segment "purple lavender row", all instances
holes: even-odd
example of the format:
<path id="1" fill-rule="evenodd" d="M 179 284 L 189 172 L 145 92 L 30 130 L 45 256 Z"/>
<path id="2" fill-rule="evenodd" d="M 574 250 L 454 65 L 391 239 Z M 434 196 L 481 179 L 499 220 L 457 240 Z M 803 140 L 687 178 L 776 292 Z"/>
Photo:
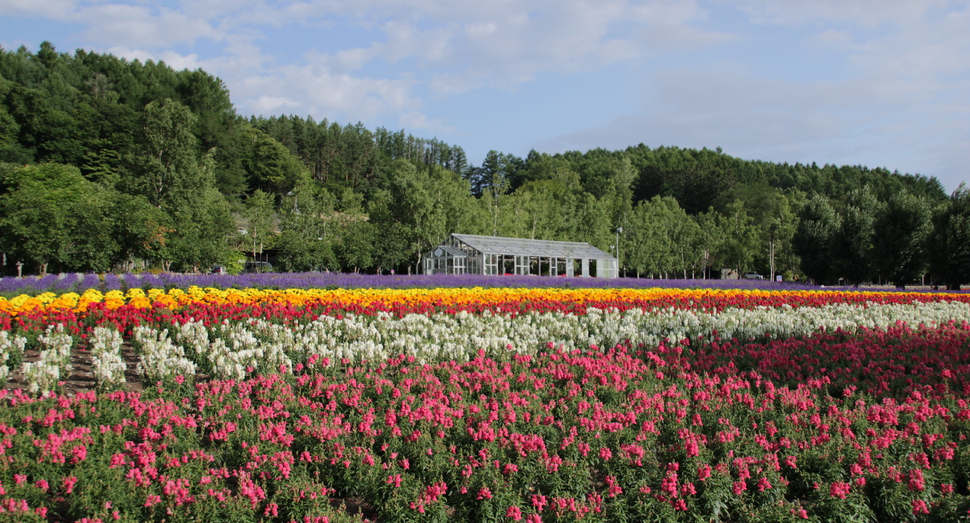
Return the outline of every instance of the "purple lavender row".
<path id="1" fill-rule="evenodd" d="M 87 275 L 71 274 L 49 274 L 39 278 L 31 276 L 19 279 L 10 277 L 0 279 L 0 295 L 19 294 L 37 295 L 46 292 L 61 294 L 69 292 L 75 292 L 79 289 L 97 288 L 100 282 L 97 274 Z"/>
<path id="2" fill-rule="evenodd" d="M 70 292 L 81 293 L 88 289 L 97 289 L 103 292 L 132 288 L 155 289 L 187 288 L 191 286 L 221 288 L 299 289 L 354 288 L 445 288 L 498 287 L 526 288 L 681 288 L 787 290 L 819 290 L 817 286 L 793 282 L 776 282 L 760 280 L 728 280 L 620 278 L 615 279 L 554 277 L 509 275 L 504 276 L 454 275 L 378 275 L 310 272 L 306 273 L 260 273 L 235 275 L 160 273 L 120 274 L 48 275 L 42 278 L 33 277 L 0 279 L 0 295 L 8 296 L 20 294 L 36 295 L 45 292 L 63 293 Z M 830 287 L 831 290 L 866 290 L 866 288 Z"/>

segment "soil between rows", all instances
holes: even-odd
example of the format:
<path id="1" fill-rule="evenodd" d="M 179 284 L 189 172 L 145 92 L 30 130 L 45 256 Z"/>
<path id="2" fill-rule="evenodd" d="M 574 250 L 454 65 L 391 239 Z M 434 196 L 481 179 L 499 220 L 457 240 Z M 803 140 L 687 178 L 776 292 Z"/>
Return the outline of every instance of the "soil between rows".
<path id="1" fill-rule="evenodd" d="M 72 352 L 72 373 L 67 379 L 62 381 L 60 393 L 68 396 L 72 396 L 80 392 L 96 391 L 96 382 L 93 372 L 93 359 L 90 351 L 85 348 L 75 348 Z M 126 365 L 125 382 L 122 390 L 129 391 L 144 391 L 144 382 L 142 378 L 135 370 L 139 359 L 130 343 L 126 343 L 121 348 L 122 358 Z M 23 378 L 21 369 L 11 372 L 5 388 L 10 389 L 25 389 L 27 385 Z M 37 361 L 40 356 L 39 350 L 34 349 L 25 350 L 23 362 L 30 362 Z M 197 379 L 202 377 L 197 374 Z"/>

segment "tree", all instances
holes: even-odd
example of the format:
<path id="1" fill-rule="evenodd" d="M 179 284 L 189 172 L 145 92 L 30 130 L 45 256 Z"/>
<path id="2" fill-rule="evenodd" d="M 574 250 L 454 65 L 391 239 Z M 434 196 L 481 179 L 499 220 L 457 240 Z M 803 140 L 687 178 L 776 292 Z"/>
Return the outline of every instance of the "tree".
<path id="1" fill-rule="evenodd" d="M 717 224 L 723 238 L 716 256 L 724 266 L 736 270 L 739 275 L 748 270 L 758 249 L 758 239 L 757 232 L 752 219 L 745 211 L 743 202 L 739 200 L 727 206 L 727 214 L 718 216 Z"/>
<path id="2" fill-rule="evenodd" d="M 289 271 L 335 270 L 339 265 L 332 248 L 333 240 L 327 226 L 327 218 L 333 214 L 333 200 L 330 194 L 324 189 L 317 190 L 311 183 L 305 183 L 298 186 L 284 199 L 280 209 L 280 234 L 279 245 L 281 250 L 279 261 L 283 269 Z"/>
<path id="3" fill-rule="evenodd" d="M 252 250 L 253 260 L 257 260 L 257 254 L 263 252 L 264 248 L 271 247 L 275 238 L 274 229 L 275 222 L 274 199 L 272 195 L 258 189 L 246 199 L 244 213 L 247 223 L 247 231 Z"/>
<path id="4" fill-rule="evenodd" d="M 930 254 L 930 269 L 934 277 L 945 283 L 949 290 L 960 290 L 962 285 L 970 282 L 970 190 L 963 184 L 951 194 L 950 199 L 937 210 L 933 219 L 933 230 L 929 238 Z"/>
<path id="5" fill-rule="evenodd" d="M 696 265 L 702 273 L 704 279 L 708 278 L 716 263 L 717 263 L 716 254 L 720 251 L 721 245 L 725 240 L 718 227 L 718 222 L 720 215 L 712 207 L 707 212 L 694 215 L 692 218 L 698 227 L 696 254 L 697 258 Z"/>
<path id="6" fill-rule="evenodd" d="M 466 175 L 471 187 L 471 191 L 476 197 L 480 197 L 487 193 L 491 193 L 492 197 L 497 200 L 502 195 L 507 193 L 511 188 L 512 181 L 516 178 L 518 171 L 522 169 L 524 165 L 523 161 L 514 155 L 500 153 L 492 149 L 487 154 L 480 168 L 469 168 Z"/>
<path id="7" fill-rule="evenodd" d="M 112 266 L 121 267 L 127 272 L 133 271 L 136 260 L 171 260 L 172 256 L 165 253 L 171 249 L 167 243 L 174 230 L 170 217 L 164 212 L 152 205 L 144 196 L 113 192 L 113 202 L 110 214 L 113 234 L 119 246 L 112 261 Z"/>
<path id="8" fill-rule="evenodd" d="M 671 269 L 686 280 L 689 271 L 692 278 L 698 270 L 703 270 L 703 252 L 705 237 L 698 224 L 677 204 L 676 200 L 672 200 L 668 215 L 668 235 L 671 248 Z"/>
<path id="9" fill-rule="evenodd" d="M 880 204 L 867 186 L 851 192 L 848 196 L 845 209 L 841 222 L 841 226 L 832 255 L 839 275 L 855 285 L 871 280 L 873 269 L 873 238 L 875 218 L 879 210 Z"/>
<path id="10" fill-rule="evenodd" d="M 170 226 L 164 245 L 159 244 L 150 252 L 151 260 L 168 271 L 173 264 L 178 268 L 195 270 L 218 263 L 224 263 L 230 254 L 228 240 L 235 227 L 228 204 L 223 196 L 215 188 L 215 162 L 213 150 L 199 157 L 196 137 L 192 133 L 195 117 L 187 107 L 176 101 L 166 99 L 161 102 L 151 102 L 146 106 L 143 132 L 139 152 L 129 158 L 129 166 L 123 177 L 121 185 L 130 193 L 144 196 L 151 204 L 167 215 Z"/>
<path id="11" fill-rule="evenodd" d="M 169 263 L 184 271 L 190 270 L 195 271 L 217 264 L 226 264 L 232 255 L 228 241 L 229 237 L 236 229 L 227 200 L 213 187 L 206 187 L 198 192 L 189 200 L 178 207 L 172 215 L 173 223 L 173 230 L 168 240 L 167 259 L 162 260 L 165 270 L 169 269 Z"/>
<path id="12" fill-rule="evenodd" d="M 73 230 L 69 236 L 68 243 L 62 263 L 65 269 L 69 268 L 76 271 L 104 273 L 110 271 L 120 247 L 111 214 L 113 210 L 113 195 L 108 191 L 88 181 L 83 190 L 76 194 L 75 200 L 66 205 L 73 213 L 72 222 Z"/>
<path id="13" fill-rule="evenodd" d="M 374 226 L 366 219 L 366 215 L 359 214 L 346 217 L 346 221 L 340 226 L 338 233 L 339 238 L 336 250 L 337 257 L 343 270 L 354 272 L 371 267 L 374 263 L 376 232 Z"/>
<path id="14" fill-rule="evenodd" d="M 801 268 L 805 275 L 818 283 L 827 284 L 834 282 L 838 277 L 832 261 L 841 227 L 841 219 L 829 203 L 826 197 L 816 194 L 804 205 L 799 215 L 800 220 L 793 239 L 796 253 L 801 259 Z"/>
<path id="15" fill-rule="evenodd" d="M 337 218 L 335 225 L 337 239 L 335 251 L 342 270 L 355 272 L 372 267 L 374 263 L 376 235 L 376 231 L 368 216 L 364 211 L 364 196 L 349 187 L 343 189 L 337 204 Z"/>
<path id="16" fill-rule="evenodd" d="M 752 218 L 752 225 L 756 228 L 757 244 L 754 259 L 755 268 L 765 268 L 773 281 L 776 272 L 786 272 L 790 275 L 797 267 L 791 264 L 791 240 L 797 226 L 797 216 L 792 210 L 789 197 L 779 189 L 771 187 L 760 181 L 759 183 L 739 183 L 719 195 L 716 208 L 723 214 L 729 214 L 728 205 L 737 201 L 743 202 L 744 211 Z M 779 259 L 783 266 L 779 271 Z"/>
<path id="17" fill-rule="evenodd" d="M 769 265 L 770 275 L 773 280 L 777 274 L 784 274 L 787 279 L 797 279 L 799 275 L 800 260 L 795 252 L 794 238 L 798 225 L 798 211 L 804 203 L 805 193 L 793 191 L 782 195 L 765 230 L 765 235 L 769 243 Z"/>
<path id="18" fill-rule="evenodd" d="M 927 239 L 932 231 L 932 213 L 928 202 L 923 198 L 915 196 L 907 192 L 899 192 L 891 197 L 879 213 L 874 223 L 873 248 L 874 267 L 884 278 L 901 288 L 919 278 L 924 273 L 928 262 L 924 251 Z"/>
<path id="19" fill-rule="evenodd" d="M 568 209 L 567 219 L 565 224 L 566 236 L 572 241 L 586 242 L 604 251 L 611 251 L 610 247 L 615 241 L 611 220 L 608 200 L 599 200 L 589 193 L 583 193 L 568 201 L 571 205 Z"/>
<path id="20" fill-rule="evenodd" d="M 9 190 L 0 197 L 0 248 L 14 258 L 34 266 L 41 275 L 46 274 L 50 263 L 58 263 L 69 269 L 106 270 L 115 247 L 110 230 L 106 227 L 107 195 L 103 190 L 85 179 L 76 167 L 48 163 L 37 166 L 28 166 L 7 172 L 2 184 Z"/>
<path id="21" fill-rule="evenodd" d="M 675 198 L 654 196 L 651 200 L 638 202 L 632 213 L 632 218 L 624 229 L 623 254 L 625 266 L 633 269 L 638 277 L 643 273 L 653 276 L 667 277 L 672 274 L 679 274 L 686 278 L 688 272 L 701 267 L 702 230 L 680 206 Z"/>
<path id="22" fill-rule="evenodd" d="M 177 72 L 175 89 L 181 103 L 188 107 L 196 117 L 192 132 L 198 138 L 202 151 L 214 151 L 216 159 L 214 172 L 216 187 L 226 196 L 235 196 L 245 191 L 246 187 L 245 173 L 241 165 L 245 148 L 245 139 L 229 96 L 229 92 L 222 80 L 199 69 L 193 71 L 185 70 Z"/>
<path id="23" fill-rule="evenodd" d="M 403 160 L 397 160 L 394 165 L 390 178 L 389 205 L 383 209 L 387 213 L 376 215 L 378 226 L 397 224 L 403 225 L 405 229 L 394 227 L 400 233 L 404 233 L 403 238 L 407 246 L 406 249 L 414 265 L 407 270 L 418 269 L 422 254 L 442 241 L 447 236 L 447 210 L 441 205 L 445 202 L 439 187 L 435 188 L 427 171 L 418 169 L 413 163 Z"/>
<path id="24" fill-rule="evenodd" d="M 144 195 L 152 205 L 170 212 L 177 205 L 190 198 L 201 189 L 214 185 L 214 179 L 199 159 L 197 141 L 191 130 L 196 119 L 187 107 L 176 101 L 167 99 L 162 102 L 151 102 L 146 106 L 142 142 L 139 153 L 129 158 L 130 165 L 123 184 L 127 192 Z"/>
<path id="25" fill-rule="evenodd" d="M 243 159 L 242 164 L 247 176 L 250 189 L 260 190 L 277 195 L 286 194 L 299 184 L 309 179 L 309 172 L 287 148 L 265 133 L 255 128 L 250 128 L 243 133 L 248 147 Z"/>
<path id="26" fill-rule="evenodd" d="M 513 237 L 546 240 L 554 240 L 561 239 L 559 235 L 562 228 L 562 216 L 555 198 L 542 186 L 535 186 L 531 182 L 506 198 L 501 209 L 500 235 Z"/>
<path id="27" fill-rule="evenodd" d="M 407 224 L 390 219 L 391 193 L 385 190 L 379 190 L 369 202 L 369 214 L 374 225 L 374 248 L 373 263 L 378 273 L 382 273 L 386 270 L 394 270 L 406 264 L 411 256 L 410 229 Z"/>

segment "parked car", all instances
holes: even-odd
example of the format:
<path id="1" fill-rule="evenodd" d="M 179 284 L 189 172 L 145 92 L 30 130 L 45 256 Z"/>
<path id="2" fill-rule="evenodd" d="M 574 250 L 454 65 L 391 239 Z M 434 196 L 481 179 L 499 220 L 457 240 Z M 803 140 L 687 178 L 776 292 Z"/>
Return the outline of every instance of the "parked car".
<path id="1" fill-rule="evenodd" d="M 744 274 L 743 278 L 749 280 L 765 280 L 764 276 L 761 275 L 755 272 L 749 272 L 745 274 Z"/>
<path id="2" fill-rule="evenodd" d="M 214 274 L 226 274 L 226 272 L 225 267 L 224 267 L 220 265 L 216 265 L 211 268 L 211 273 Z"/>

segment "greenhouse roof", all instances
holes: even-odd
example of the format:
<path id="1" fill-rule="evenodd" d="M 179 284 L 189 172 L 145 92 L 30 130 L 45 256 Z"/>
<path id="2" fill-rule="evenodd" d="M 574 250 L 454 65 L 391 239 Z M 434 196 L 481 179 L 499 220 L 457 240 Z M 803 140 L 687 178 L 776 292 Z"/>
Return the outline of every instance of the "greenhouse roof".
<path id="1" fill-rule="evenodd" d="M 467 257 L 467 254 L 460 250 L 456 248 L 446 245 L 441 245 L 434 251 L 431 253 L 436 256 L 442 256 L 446 253 L 454 257 Z M 442 251 L 440 253 L 436 251 Z"/>
<path id="2" fill-rule="evenodd" d="M 536 256 L 562 258 L 614 259 L 614 257 L 599 249 L 587 243 L 579 242 L 551 241 L 476 235 L 460 234 L 454 233 L 452 236 L 484 254 L 498 254 Z"/>

